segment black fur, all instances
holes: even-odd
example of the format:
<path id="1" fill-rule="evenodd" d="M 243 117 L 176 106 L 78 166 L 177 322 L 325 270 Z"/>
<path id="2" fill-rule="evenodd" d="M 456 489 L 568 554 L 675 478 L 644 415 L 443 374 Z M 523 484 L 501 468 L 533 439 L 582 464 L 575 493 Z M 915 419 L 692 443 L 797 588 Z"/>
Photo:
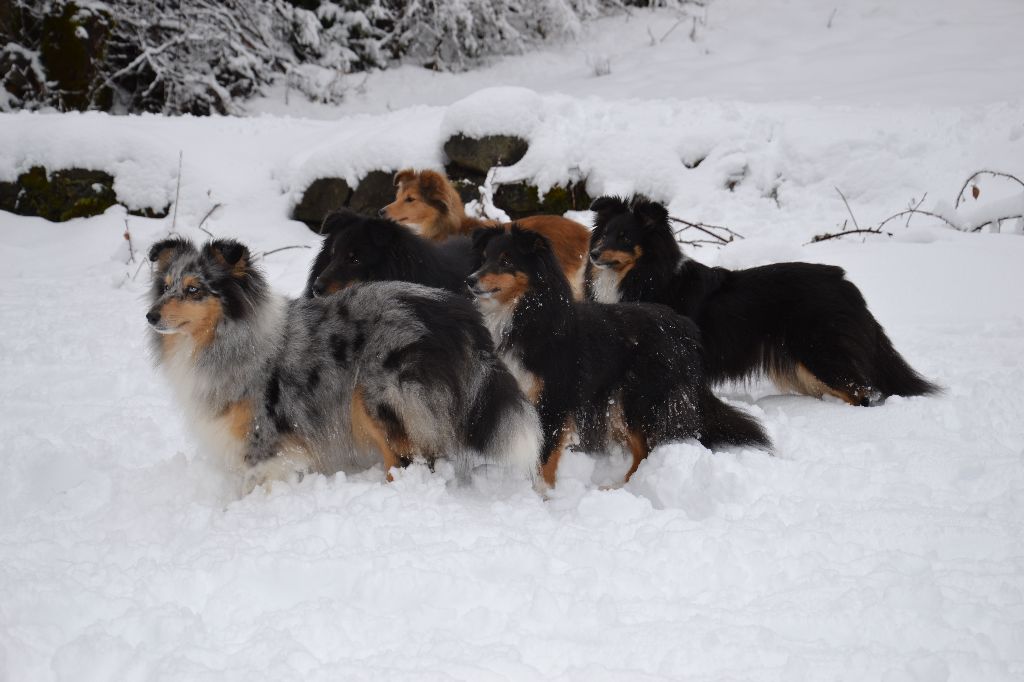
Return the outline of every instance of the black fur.
<path id="1" fill-rule="evenodd" d="M 524 274 L 529 282 L 515 306 L 507 333 L 496 339 L 497 351 L 535 376 L 542 383 L 536 402 L 545 439 L 542 454 L 544 462 L 560 454 L 563 435 L 574 423 L 585 450 L 606 446 L 618 410 L 627 429 L 642 436 L 644 452 L 666 441 L 695 438 L 708 447 L 724 443 L 770 447 L 769 439 L 755 420 L 715 398 L 704 379 L 698 332 L 692 322 L 661 305 L 616 305 L 572 301 L 571 289 L 544 236 L 513 226 L 508 233 L 501 228 L 486 228 L 473 235 L 480 268 L 468 280 L 485 315 L 492 315 L 499 303 L 487 300 L 487 275 Z"/>
<path id="2" fill-rule="evenodd" d="M 472 249 L 469 237 L 453 237 L 439 244 L 423 238 L 409 228 L 387 219 L 370 217 L 344 210 L 330 214 L 324 221 L 323 230 L 326 236 L 311 268 L 305 291 L 307 297 L 323 295 L 360 281 L 406 281 L 465 294 L 465 277 L 472 271 Z"/>
<path id="3" fill-rule="evenodd" d="M 741 270 L 709 267 L 684 257 L 673 235 L 664 206 L 636 196 L 629 202 L 613 197 L 600 197 L 591 206 L 597 214 L 591 242 L 592 258 L 606 250 L 628 251 L 639 245 L 642 254 L 618 285 L 619 301 L 664 303 L 694 320 L 701 330 L 709 375 L 714 380 L 742 380 L 761 373 L 783 380 L 794 375 L 801 364 L 815 377 L 854 404 L 869 405 L 892 395 L 910 396 L 934 393 L 940 389 L 915 372 L 898 353 L 873 315 L 860 292 L 840 267 L 805 263 L 781 263 Z"/>

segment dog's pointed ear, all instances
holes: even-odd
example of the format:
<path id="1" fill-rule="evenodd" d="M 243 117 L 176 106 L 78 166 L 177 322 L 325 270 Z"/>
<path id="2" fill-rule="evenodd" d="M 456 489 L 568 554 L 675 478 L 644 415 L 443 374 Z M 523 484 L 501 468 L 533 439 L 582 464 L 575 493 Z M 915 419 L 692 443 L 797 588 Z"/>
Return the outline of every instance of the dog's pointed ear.
<path id="1" fill-rule="evenodd" d="M 479 228 L 473 231 L 472 236 L 472 248 L 477 254 L 482 254 L 490 240 L 504 231 L 499 227 L 487 227 L 485 228 Z"/>
<path id="2" fill-rule="evenodd" d="M 362 216 L 346 208 L 342 208 L 332 212 L 325 217 L 321 226 L 320 235 L 330 235 L 350 227 L 360 220 Z"/>
<path id="3" fill-rule="evenodd" d="M 225 270 L 232 276 L 238 278 L 244 277 L 248 272 L 251 262 L 251 256 L 247 247 L 238 241 L 229 239 L 219 239 L 208 242 L 204 247 L 203 255 Z"/>
<path id="4" fill-rule="evenodd" d="M 450 204 L 453 200 L 452 195 L 458 196 L 446 177 L 435 171 L 425 170 L 419 173 L 419 191 L 424 201 L 433 206 L 442 213 L 449 213 L 452 209 Z"/>
<path id="5" fill-rule="evenodd" d="M 157 271 L 161 272 L 165 271 L 175 256 L 185 253 L 196 253 L 195 246 L 188 240 L 181 238 L 168 238 L 153 244 L 149 251 L 148 256 L 149 260 L 154 264 Z"/>
<path id="6" fill-rule="evenodd" d="M 534 253 L 541 253 L 550 250 L 550 243 L 544 235 L 522 228 L 516 223 L 512 223 L 510 231 L 513 237 L 514 242 L 523 253 L 533 254 Z"/>
<path id="7" fill-rule="evenodd" d="M 417 175 L 416 171 L 410 168 L 399 170 L 394 176 L 393 183 L 396 188 L 401 186 L 413 180 Z"/>
<path id="8" fill-rule="evenodd" d="M 639 219 L 644 226 L 649 228 L 661 226 L 666 224 L 668 220 L 668 212 L 665 206 L 659 203 L 650 200 L 642 196 L 638 196 L 633 199 L 631 207 L 632 211 Z"/>
<path id="9" fill-rule="evenodd" d="M 628 209 L 626 202 L 621 197 L 609 196 L 601 196 L 593 201 L 589 209 L 602 217 L 624 212 Z"/>

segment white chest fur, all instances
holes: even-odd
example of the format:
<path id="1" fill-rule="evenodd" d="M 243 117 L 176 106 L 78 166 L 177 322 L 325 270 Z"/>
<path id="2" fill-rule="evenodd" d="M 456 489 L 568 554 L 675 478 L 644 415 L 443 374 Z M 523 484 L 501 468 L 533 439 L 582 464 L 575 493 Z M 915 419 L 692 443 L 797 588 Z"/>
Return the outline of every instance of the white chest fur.
<path id="1" fill-rule="evenodd" d="M 620 274 L 610 268 L 597 268 L 595 272 L 592 284 L 593 288 L 593 293 L 596 301 L 602 303 L 618 303 L 620 299 L 619 284 L 621 280 Z"/>

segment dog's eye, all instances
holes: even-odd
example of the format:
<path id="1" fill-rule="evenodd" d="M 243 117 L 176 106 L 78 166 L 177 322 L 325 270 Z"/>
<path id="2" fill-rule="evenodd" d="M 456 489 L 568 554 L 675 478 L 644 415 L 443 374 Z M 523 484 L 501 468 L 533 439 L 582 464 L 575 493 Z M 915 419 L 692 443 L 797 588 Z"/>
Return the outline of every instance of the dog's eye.
<path id="1" fill-rule="evenodd" d="M 190 286 L 186 288 L 186 293 L 191 296 L 195 296 L 199 294 L 199 288 L 195 286 Z"/>
<path id="2" fill-rule="evenodd" d="M 405 200 L 406 203 L 411 203 L 415 201 L 416 200 L 412 197 L 406 197 Z"/>
<path id="3" fill-rule="evenodd" d="M 349 260 L 351 264 L 357 265 L 361 262 L 360 261 L 358 257 L 355 253 L 356 252 L 350 252 L 348 255 L 348 260 Z"/>
<path id="4" fill-rule="evenodd" d="M 161 287 L 161 293 L 165 293 L 169 291 L 171 287 L 172 286 L 168 283 L 163 283 Z"/>

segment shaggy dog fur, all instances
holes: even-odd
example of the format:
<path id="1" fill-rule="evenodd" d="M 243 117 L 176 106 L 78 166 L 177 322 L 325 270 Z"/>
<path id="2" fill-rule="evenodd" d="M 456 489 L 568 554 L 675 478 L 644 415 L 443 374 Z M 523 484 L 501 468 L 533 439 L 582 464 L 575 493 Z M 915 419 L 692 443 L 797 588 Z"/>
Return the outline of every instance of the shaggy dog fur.
<path id="1" fill-rule="evenodd" d="M 326 236 L 310 271 L 305 292 L 308 297 L 328 295 L 356 282 L 375 281 L 404 281 L 443 289 L 462 294 L 466 293 L 465 278 L 473 269 L 472 241 L 467 237 L 456 237 L 440 243 L 431 241 L 417 235 L 411 229 L 390 220 L 365 216 L 345 209 L 331 214 L 325 219 L 322 230 Z"/>
<path id="2" fill-rule="evenodd" d="M 495 226 L 496 222 L 477 219 L 467 216 L 460 196 L 445 176 L 430 170 L 418 171 L 404 169 L 395 175 L 396 200 L 381 210 L 382 215 L 407 225 L 416 225 L 425 238 L 440 241 L 458 235 L 469 235 L 477 228 Z M 589 231 L 585 226 L 562 217 L 550 215 L 538 215 L 520 219 L 518 223 L 521 227 L 544 235 L 551 242 L 555 256 L 572 287 L 575 298 L 582 299 L 587 267 L 587 253 L 589 241 Z"/>
<path id="3" fill-rule="evenodd" d="M 573 301 L 566 281 L 544 236 L 513 227 L 509 232 L 497 227 L 478 231 L 473 238 L 481 266 L 468 280 L 498 351 L 519 382 L 521 390 L 537 405 L 543 432 L 542 472 L 546 482 L 554 485 L 559 459 L 571 430 L 577 430 L 583 449 L 604 448 L 608 442 L 619 442 L 634 456 L 627 480 L 653 447 L 668 441 L 696 438 L 707 447 L 723 444 L 770 446 L 768 438 L 755 420 L 715 398 L 705 380 L 697 331 L 692 322 L 661 305 L 613 305 Z"/>
<path id="4" fill-rule="evenodd" d="M 244 245 L 230 240 L 211 241 L 198 250 L 188 241 L 170 238 L 151 247 L 150 258 L 155 265 L 148 318 L 153 351 L 205 445 L 226 458 L 230 466 L 246 474 L 247 487 L 313 470 L 325 474 L 369 466 L 382 459 L 386 469 L 414 458 L 454 457 L 459 465 L 478 455 L 500 462 L 524 476 L 536 475 L 541 439 L 536 414 L 494 352 L 488 333 L 469 300 L 434 289 L 399 283 L 366 284 L 326 298 L 289 300 L 273 295 Z"/>
<path id="5" fill-rule="evenodd" d="M 708 267 L 685 257 L 673 235 L 664 206 L 637 196 L 631 202 L 604 196 L 592 204 L 596 217 L 590 252 L 595 269 L 591 293 L 600 301 L 646 301 L 666 304 L 695 321 L 701 330 L 709 374 L 715 381 L 744 379 L 766 373 L 781 388 L 817 397 L 829 394 L 853 405 L 875 404 L 890 395 L 911 396 L 933 393 L 939 389 L 916 373 L 894 348 L 878 321 L 872 316 L 861 293 L 839 267 L 804 263 L 782 263 L 736 271 Z"/>

